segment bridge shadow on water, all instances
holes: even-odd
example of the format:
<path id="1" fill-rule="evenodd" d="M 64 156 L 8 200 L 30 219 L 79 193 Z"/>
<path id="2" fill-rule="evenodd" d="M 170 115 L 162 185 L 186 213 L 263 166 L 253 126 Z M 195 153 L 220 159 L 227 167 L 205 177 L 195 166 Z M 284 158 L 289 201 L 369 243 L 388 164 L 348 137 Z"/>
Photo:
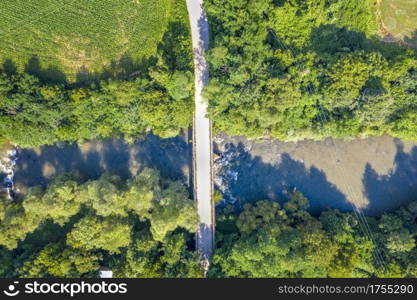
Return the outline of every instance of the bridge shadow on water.
<path id="1" fill-rule="evenodd" d="M 66 172 L 76 172 L 84 179 L 95 179 L 105 172 L 110 172 L 118 175 L 125 179 L 146 167 L 157 168 L 163 177 L 183 181 L 187 184 L 189 175 L 187 170 L 191 170 L 192 156 L 191 144 L 187 143 L 183 136 L 167 139 L 162 139 L 150 133 L 145 139 L 130 145 L 118 139 L 95 141 L 88 142 L 80 146 L 73 144 L 65 144 L 53 146 L 45 146 L 35 150 L 31 149 L 20 149 L 15 178 L 16 184 L 24 189 L 28 187 L 39 185 L 45 186 L 54 176 Z"/>
<path id="2" fill-rule="evenodd" d="M 227 144 L 226 150 L 222 155 L 228 155 L 228 163 L 217 172 L 223 178 L 223 184 L 228 188 L 224 196 L 226 200 L 234 199 L 240 204 L 266 199 L 274 200 L 280 202 L 286 198 L 287 193 L 295 188 L 303 193 L 310 201 L 310 212 L 315 215 L 326 209 L 338 209 L 342 211 L 352 211 L 352 206 L 347 200 L 346 195 L 327 179 L 325 172 L 313 166 L 308 168 L 301 162 L 292 158 L 288 153 L 281 154 L 279 163 L 273 164 L 263 162 L 261 158 L 257 156 L 253 157 L 245 148 L 243 144 Z M 363 191 L 369 202 L 367 207 L 363 208 L 365 214 L 377 215 L 405 204 L 417 198 L 417 146 L 408 154 L 404 152 L 401 142 L 397 142 L 397 151 L 394 171 L 386 175 L 379 176 L 372 168 L 370 164 L 367 165 L 363 174 Z"/>

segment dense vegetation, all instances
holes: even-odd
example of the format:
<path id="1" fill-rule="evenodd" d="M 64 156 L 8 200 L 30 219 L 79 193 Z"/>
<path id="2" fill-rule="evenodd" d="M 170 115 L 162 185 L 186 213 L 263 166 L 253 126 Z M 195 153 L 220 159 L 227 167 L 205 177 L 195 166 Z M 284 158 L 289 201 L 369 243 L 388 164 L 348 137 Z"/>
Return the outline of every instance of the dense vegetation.
<path id="1" fill-rule="evenodd" d="M 397 44 L 382 42 L 377 36 L 378 30 L 374 0 L 256 0 L 206 0 L 205 4 L 211 28 L 211 48 L 208 54 L 211 78 L 205 93 L 210 102 L 210 113 L 214 121 L 215 129 L 222 130 L 232 135 L 245 135 L 251 137 L 267 135 L 284 140 L 295 140 L 303 138 L 344 137 L 388 134 L 405 139 L 417 139 L 417 56 L 415 51 Z"/>
<path id="2" fill-rule="evenodd" d="M 83 182 L 73 174 L 64 174 L 57 177 L 45 190 L 39 187 L 31 188 L 22 201 L 14 202 L 7 200 L 0 200 L 0 277 L 95 277 L 101 266 L 111 268 L 117 277 L 197 277 L 201 274 L 196 252 L 192 251 L 194 247 L 192 233 L 196 230 L 198 221 L 194 202 L 188 198 L 188 193 L 185 187 L 178 182 L 162 179 L 156 170 L 146 169 L 135 177 L 124 183 L 119 177 L 106 174 L 97 180 Z"/>
<path id="3" fill-rule="evenodd" d="M 161 50 L 156 64 L 138 76 L 128 80 L 108 79 L 87 87 L 69 87 L 65 85 L 52 85 L 46 84 L 35 77 L 26 73 L 0 74 L 0 137 L 23 146 L 36 146 L 46 144 L 52 144 L 59 141 L 77 141 L 96 138 L 119 136 L 123 137 L 128 141 L 136 138 L 146 130 L 152 130 L 157 134 L 165 137 L 177 135 L 180 129 L 191 125 L 193 107 L 192 96 L 192 81 L 191 64 L 189 60 L 184 60 L 184 57 L 189 58 L 188 42 L 181 43 L 172 40 L 170 44 Z M 174 32 L 181 33 L 184 28 L 180 26 Z M 173 32 L 171 38 L 175 37 Z"/>
<path id="4" fill-rule="evenodd" d="M 19 203 L 1 201 L 0 245 L 0 277 L 94 277 L 102 266 L 111 268 L 117 277 L 202 277 L 192 235 L 196 230 L 198 222 L 194 203 L 188 197 L 185 188 L 177 182 L 161 179 L 157 171 L 148 169 L 126 182 L 122 182 L 119 177 L 105 174 L 99 180 L 82 182 L 72 174 L 59 175 L 46 189 L 32 188 L 26 197 Z M 294 191 L 282 206 L 278 202 L 262 201 L 247 205 L 241 210 L 227 206 L 217 212 L 216 248 L 209 277 L 417 277 L 417 201 L 406 206 L 377 218 L 366 217 L 367 226 L 364 219 L 353 213 L 343 213 L 337 210 L 324 211 L 318 218 L 308 214 L 308 201 L 299 191 Z"/>
<path id="5" fill-rule="evenodd" d="M 56 69 L 73 81 L 78 74 L 88 72 L 100 72 L 103 67 L 119 61 L 123 57 L 130 57 L 134 61 L 148 58 L 154 55 L 170 20 L 177 13 L 176 9 L 180 8 L 185 22 L 187 18 L 184 1 L 180 0 L 83 0 L 3 0 L 0 12 L 0 24 L 1 28 L 0 37 L 0 61 L 7 59 L 14 61 L 20 69 L 30 69 L 34 67 L 30 62 L 31 58 L 37 57 L 41 62 L 40 67 L 50 71 L 50 76 L 57 75 Z"/>
<path id="6" fill-rule="evenodd" d="M 129 60 L 114 65 L 104 73 L 86 76 L 79 82 L 72 84 L 66 82 L 58 83 L 45 79 L 42 72 L 20 72 L 5 63 L 0 73 L 0 138 L 20 145 L 24 147 L 52 144 L 61 141 L 79 141 L 91 139 L 119 136 L 131 141 L 137 138 L 146 131 L 151 130 L 163 137 L 177 136 L 180 129 L 190 126 L 192 120 L 193 104 L 192 98 L 193 90 L 192 56 L 189 26 L 184 17 L 184 2 L 175 2 L 181 3 L 175 16 L 166 27 L 166 31 L 154 57 L 137 66 L 130 65 Z"/>
<path id="7" fill-rule="evenodd" d="M 263 201 L 246 205 L 241 213 L 236 213 L 229 206 L 217 215 L 217 244 L 210 275 L 214 277 L 354 277 L 417 277 L 417 249 L 416 245 L 417 229 L 417 201 L 392 213 L 387 213 L 378 218 L 367 218 L 368 228 L 362 219 L 353 213 L 343 213 L 336 210 L 323 211 L 319 217 L 313 217 L 307 212 L 308 200 L 296 190 L 282 206 L 275 202 Z"/>
<path id="8" fill-rule="evenodd" d="M 215 122 L 215 128 L 231 134 L 253 137 L 268 135 L 285 140 L 306 138 L 343 137 L 389 134 L 405 139 L 417 139 L 417 56 L 415 51 L 395 44 L 386 44 L 375 37 L 378 31 L 373 0 L 207 0 L 205 5 L 210 19 L 212 46 L 208 54 L 212 77 L 205 91 L 210 103 L 210 113 Z M 50 20 L 56 27 L 42 21 L 35 32 L 44 43 L 34 43 L 26 27 L 15 34 L 13 26 L 29 25 L 24 19 L 31 17 L 30 11 L 18 12 L 24 17 L 21 24 L 6 12 L 19 7 L 16 2 L 6 1 L 5 17 L 0 22 L 7 24 L 0 35 L 10 37 L 0 52 L 0 57 L 10 54 L 17 63 L 7 60 L 0 71 L 0 139 L 25 147 L 119 136 L 130 142 L 150 130 L 163 137 L 175 136 L 181 128 L 191 126 L 193 84 L 190 35 L 184 12 L 184 2 L 168 1 L 168 8 L 160 1 L 93 1 L 78 2 L 71 14 L 81 14 L 80 24 L 65 22 L 60 9 Z M 179 183 L 161 178 L 156 170 L 147 169 L 125 183 L 117 176 L 106 174 L 96 180 L 85 181 L 73 174 L 60 175 L 45 189 L 38 187 L 31 188 L 23 198 L 16 201 L 0 199 L 0 277 L 93 277 L 101 267 L 111 268 L 117 277 L 198 277 L 202 275 L 194 245 L 193 235 L 198 225 L 195 204 L 188 196 L 186 188 Z M 282 206 L 276 202 L 262 201 L 246 205 L 242 212 L 228 206 L 218 212 L 216 249 L 209 275 L 215 277 L 417 277 L 417 202 L 377 218 L 366 218 L 367 226 L 357 214 L 328 210 L 315 217 L 308 213 L 308 199 L 295 191 Z M 83 17 L 91 21 L 96 32 L 90 32 L 82 37 L 66 36 L 65 32 L 84 25 Z M 91 18 L 96 6 L 106 11 L 108 18 Z M 75 83 L 67 80 L 74 71 L 80 71 Z M 62 37 L 54 41 L 53 32 L 62 31 Z M 127 27 L 126 36 L 112 36 Z M 43 0 L 43 4 L 53 5 L 54 1 Z M 36 9 L 25 2 L 24 9 Z M 38 51 L 40 60 L 30 56 Z M 22 60 L 28 60 L 23 71 Z M 150 22 L 145 27 L 143 18 Z M 102 32 L 110 34 L 103 39 Z"/>

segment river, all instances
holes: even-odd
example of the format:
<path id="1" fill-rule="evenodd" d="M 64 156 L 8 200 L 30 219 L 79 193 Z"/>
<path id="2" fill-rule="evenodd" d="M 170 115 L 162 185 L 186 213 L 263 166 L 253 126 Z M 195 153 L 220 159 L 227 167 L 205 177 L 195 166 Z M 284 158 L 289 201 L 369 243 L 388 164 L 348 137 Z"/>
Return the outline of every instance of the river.
<path id="1" fill-rule="evenodd" d="M 45 146 L 37 148 L 19 150 L 17 164 L 15 168 L 15 189 L 17 193 L 24 194 L 28 187 L 39 185 L 45 186 L 55 175 L 67 172 L 75 172 L 85 179 L 95 179 L 105 172 L 117 174 L 125 179 L 135 175 L 141 170 L 146 167 L 159 169 L 163 177 L 182 181 L 189 187 L 192 162 L 192 150 L 191 145 L 188 141 L 188 134 L 183 134 L 174 138 L 162 139 L 150 133 L 146 138 L 132 144 L 128 144 L 119 139 L 95 140 L 79 144 L 62 144 L 54 146 Z"/>
<path id="2" fill-rule="evenodd" d="M 352 210 L 352 204 L 360 208 L 369 215 L 377 215 L 417 199 L 417 142 L 406 142 L 386 136 L 348 141 L 335 140 L 334 144 L 327 141 L 282 142 L 270 140 L 256 142 L 250 141 L 243 137 L 231 137 L 224 135 L 216 135 L 214 147 L 216 160 L 216 185 L 223 187 L 225 200 L 241 204 L 262 199 L 270 199 L 280 201 L 286 197 L 286 193 L 296 188 L 305 194 L 310 200 L 310 211 L 316 214 L 327 208 L 335 208 L 345 211 Z M 126 179 L 145 167 L 154 167 L 159 169 L 164 177 L 181 180 L 189 186 L 191 176 L 192 158 L 191 145 L 185 135 L 169 139 L 162 139 L 149 134 L 145 139 L 130 145 L 116 139 L 100 141 L 92 141 L 77 145 L 64 144 L 56 146 L 47 146 L 34 149 L 19 149 L 15 172 L 15 187 L 23 194 L 29 186 L 45 185 L 57 174 L 72 171 L 77 172 L 85 178 L 96 178 L 105 171 L 116 173 Z"/>
<path id="3" fill-rule="evenodd" d="M 413 200 L 417 200 L 417 142 L 402 141 L 388 136 L 376 137 L 346 141 L 329 139 L 322 141 L 281 142 L 276 140 L 250 141 L 243 137 L 229 137 L 225 135 L 218 135 L 215 140 L 217 185 L 222 187 L 225 201 L 241 204 L 264 199 L 281 201 L 286 198 L 286 194 L 294 189 L 301 191 L 310 201 L 310 210 L 314 215 L 327 208 L 336 208 L 343 211 L 348 211 L 356 207 L 369 215 L 378 215 L 386 211 L 394 209 Z"/>

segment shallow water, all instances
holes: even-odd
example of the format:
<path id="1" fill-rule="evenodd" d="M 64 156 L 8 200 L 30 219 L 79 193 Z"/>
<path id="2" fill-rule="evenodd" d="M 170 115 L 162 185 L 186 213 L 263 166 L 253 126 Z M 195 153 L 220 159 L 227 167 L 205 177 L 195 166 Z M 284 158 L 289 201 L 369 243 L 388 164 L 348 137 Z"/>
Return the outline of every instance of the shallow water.
<path id="1" fill-rule="evenodd" d="M 147 167 L 159 169 L 163 177 L 182 181 L 189 186 L 192 155 L 192 150 L 186 133 L 175 138 L 163 139 L 153 135 L 148 135 L 143 141 L 139 141 L 132 144 L 127 144 L 120 139 L 97 140 L 90 141 L 79 145 L 75 144 L 65 144 L 54 146 L 48 146 L 32 149 L 20 149 L 15 174 L 15 183 L 17 191 L 24 194 L 28 187 L 39 185 L 45 186 L 54 176 L 66 172 L 76 172 L 85 179 L 95 179 L 105 172 L 110 172 L 119 175 L 123 178 L 128 178 L 137 174 L 137 172 Z"/>
<path id="2" fill-rule="evenodd" d="M 348 141 L 338 140 L 287 142 L 268 140 L 257 142 L 250 141 L 243 137 L 229 137 L 225 135 L 219 135 L 216 140 L 215 148 L 219 156 L 216 164 L 217 170 L 217 182 L 223 186 L 225 199 L 229 201 L 242 203 L 265 199 L 281 200 L 285 198 L 285 194 L 295 188 L 302 192 L 310 201 L 310 211 L 315 214 L 327 208 L 335 208 L 345 211 L 352 210 L 355 206 L 370 215 L 377 215 L 417 199 L 417 142 L 406 142 L 387 136 L 358 139 Z"/>

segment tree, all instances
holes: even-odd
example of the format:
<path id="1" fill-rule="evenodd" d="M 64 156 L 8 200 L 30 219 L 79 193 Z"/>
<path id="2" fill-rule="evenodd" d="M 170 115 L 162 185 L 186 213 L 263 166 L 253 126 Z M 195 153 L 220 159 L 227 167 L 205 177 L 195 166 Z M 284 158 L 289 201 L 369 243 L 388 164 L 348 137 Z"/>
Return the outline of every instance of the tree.
<path id="1" fill-rule="evenodd" d="M 76 223 L 72 231 L 67 236 L 67 244 L 72 247 L 87 250 L 101 249 L 109 251 L 109 253 L 119 253 L 122 248 L 128 246 L 131 241 L 131 237 L 132 225 L 125 220 L 118 218 L 104 218 L 93 216 L 86 216 Z"/>
<path id="2" fill-rule="evenodd" d="M 135 67 L 135 71 L 128 74 L 112 70 L 108 74 L 99 76 L 88 86 L 86 82 L 74 84 L 50 82 L 26 72 L 10 72 L 6 70 L 0 70 L 0 140 L 9 141 L 23 147 L 34 147 L 53 144 L 57 142 L 75 142 L 93 139 L 118 137 L 123 138 L 128 142 L 132 142 L 150 130 L 163 137 L 171 137 L 177 135 L 181 129 L 189 127 L 192 123 L 193 99 L 192 49 L 188 25 L 182 22 L 187 19 L 176 15 L 169 25 L 155 57 Z"/>
<path id="3" fill-rule="evenodd" d="M 127 182 L 127 189 L 123 197 L 126 199 L 126 207 L 133 211 L 134 213 L 142 219 L 149 219 L 153 205 L 155 190 L 157 193 L 160 189 L 160 176 L 158 171 L 151 169 L 146 169 L 132 179 Z"/>
<path id="4" fill-rule="evenodd" d="M 288 195 L 284 202 L 284 210 L 275 202 L 262 200 L 255 203 L 245 205 L 241 212 L 227 208 L 219 211 L 217 219 L 216 246 L 209 274 L 212 277 L 339 277 L 413 277 L 417 268 L 415 263 L 416 251 L 416 242 L 415 237 L 417 211 L 415 202 L 377 218 L 365 217 L 371 236 L 368 231 L 364 231 L 358 218 L 354 213 L 335 210 L 323 211 L 319 217 L 311 216 L 305 209 L 308 205 L 308 201 L 299 191 Z"/>
<path id="5" fill-rule="evenodd" d="M 67 247 L 62 243 L 48 244 L 36 255 L 34 255 L 34 259 L 26 261 L 24 263 L 22 275 L 25 277 L 78 277 L 95 276 L 100 267 L 99 263 L 102 259 L 102 255 L 100 253 L 96 254 L 89 252 L 84 252 L 78 249 Z"/>
<path id="6" fill-rule="evenodd" d="M 289 195 L 289 200 L 285 202 L 284 206 L 285 210 L 289 212 L 294 213 L 301 210 L 307 210 L 309 207 L 309 202 L 307 198 L 300 192 L 296 190 L 295 190 Z"/>
<path id="7" fill-rule="evenodd" d="M 396 44 L 388 44 L 376 39 L 378 25 L 374 16 L 374 4 L 372 0 L 341 0 L 271 1 L 209 0 L 204 2 L 213 37 L 207 56 L 210 67 L 210 79 L 204 93 L 209 102 L 209 110 L 215 128 L 231 135 L 243 135 L 253 138 L 268 135 L 281 140 L 320 139 L 330 136 L 344 138 L 388 133 L 404 139 L 415 139 L 413 117 L 415 110 L 415 79 L 416 59 L 415 50 L 407 49 Z"/>
<path id="8" fill-rule="evenodd" d="M 116 175 L 104 174 L 98 179 L 85 182 L 73 174 L 63 174 L 54 178 L 46 188 L 37 187 L 31 188 L 21 201 L 11 202 L 5 198 L 0 201 L 3 214 L 0 217 L 0 245 L 5 247 L 0 251 L 1 273 L 3 277 L 95 277 L 101 266 L 106 266 L 114 270 L 114 275 L 123 277 L 202 277 L 198 254 L 194 248 L 193 234 L 197 227 L 197 216 L 194 202 L 188 198 L 187 189 L 180 183 L 162 178 L 157 170 L 146 169 L 126 182 Z"/>
<path id="9" fill-rule="evenodd" d="M 61 225 L 65 224 L 71 217 L 79 212 L 83 199 L 79 197 L 78 178 L 71 174 L 64 174 L 55 178 L 50 184 L 44 194 L 41 189 L 37 187 L 31 189 L 23 204 L 26 213 L 32 215 L 38 215 L 41 219 L 51 218 L 57 223 Z"/>
<path id="10" fill-rule="evenodd" d="M 122 183 L 121 178 L 115 175 L 104 174 L 97 180 L 86 182 L 80 187 L 78 197 L 80 201 L 89 205 L 93 209 L 97 215 L 105 217 L 112 216 L 120 216 L 124 217 L 127 216 L 126 208 L 127 202 L 121 190 Z"/>
<path id="11" fill-rule="evenodd" d="M 27 214 L 22 206 L 18 204 L 11 204 L 7 209 L 5 213 L 5 218 L 1 221 L 0 228 L 0 245 L 5 246 L 9 251 L 17 247 L 19 241 L 23 240 L 27 235 L 27 234 L 32 232 L 40 225 L 43 220 L 39 215 Z"/>
<path id="12" fill-rule="evenodd" d="M 151 232 L 155 240 L 162 240 L 168 232 L 174 231 L 178 227 L 183 228 L 190 232 L 194 232 L 197 230 L 198 220 L 195 203 L 188 198 L 186 188 L 177 182 L 168 182 L 165 188 L 161 192 L 159 196 L 155 199 L 150 218 L 151 224 Z"/>

